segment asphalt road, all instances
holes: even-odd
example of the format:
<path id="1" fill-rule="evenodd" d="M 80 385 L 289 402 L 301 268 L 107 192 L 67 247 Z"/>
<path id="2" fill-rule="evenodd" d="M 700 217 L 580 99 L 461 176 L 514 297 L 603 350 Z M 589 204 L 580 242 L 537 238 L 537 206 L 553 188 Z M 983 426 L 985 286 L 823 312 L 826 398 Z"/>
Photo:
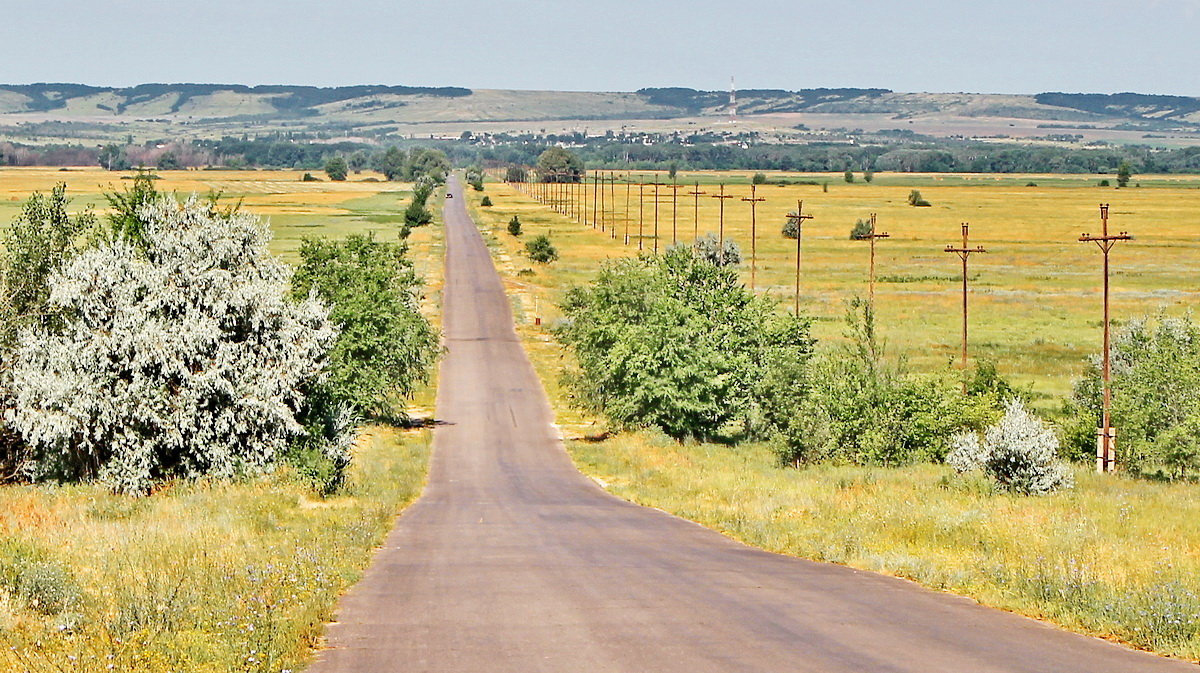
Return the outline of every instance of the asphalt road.
<path id="1" fill-rule="evenodd" d="M 432 469 L 424 495 L 401 517 L 365 577 L 340 603 L 338 621 L 328 628 L 329 647 L 310 671 L 346 673 L 419 672 L 490 673 L 580 672 L 685 673 L 773 671 L 960 673 L 1198 671 L 1194 665 L 1161 659 L 876 574 L 781 556 L 749 548 L 694 524 L 611 497 L 573 467 L 558 438 L 545 394 L 512 328 L 510 305 L 485 245 L 466 212 L 460 186 L 453 181 L 445 210 L 447 248 L 444 329 L 448 350 L 442 362 Z"/>

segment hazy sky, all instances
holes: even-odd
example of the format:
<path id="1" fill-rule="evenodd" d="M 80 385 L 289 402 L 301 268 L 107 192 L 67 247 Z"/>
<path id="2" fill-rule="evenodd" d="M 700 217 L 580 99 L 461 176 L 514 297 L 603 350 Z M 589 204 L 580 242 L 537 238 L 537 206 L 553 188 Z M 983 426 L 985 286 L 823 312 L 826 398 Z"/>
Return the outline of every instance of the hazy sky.
<path id="1" fill-rule="evenodd" d="M 704 89 L 727 89 L 730 75 L 736 75 L 739 88 L 880 87 L 901 91 L 1032 93 L 1047 91 L 1200 94 L 1200 0 L 904 0 L 759 0 L 607 0 L 546 2 L 501 0 L 319 0 L 60 0 L 49 2 L 0 0 L 6 36 L 0 42 L 0 83 L 55 81 L 115 86 L 151 82 L 197 82 L 337 85 L 370 83 L 489 88 L 629 91 L 648 86 L 686 86 Z"/>

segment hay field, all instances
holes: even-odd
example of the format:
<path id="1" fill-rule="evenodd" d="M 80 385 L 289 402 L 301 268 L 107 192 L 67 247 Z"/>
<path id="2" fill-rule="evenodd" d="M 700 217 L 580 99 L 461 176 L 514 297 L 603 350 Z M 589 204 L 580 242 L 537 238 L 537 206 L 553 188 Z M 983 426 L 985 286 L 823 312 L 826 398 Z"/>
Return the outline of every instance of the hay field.
<path id="1" fill-rule="evenodd" d="M 757 247 L 757 289 L 792 305 L 796 242 L 780 235 L 786 216 L 800 199 L 814 219 L 805 222 L 800 307 L 816 319 L 815 334 L 825 339 L 840 339 L 845 300 L 867 293 L 869 244 L 848 239 L 855 220 L 877 212 L 878 228 L 891 236 L 878 242 L 876 301 L 882 332 L 895 356 L 905 358 L 915 370 L 949 366 L 958 356 L 961 314 L 961 267 L 957 256 L 942 251 L 946 244 L 960 242 L 960 223 L 971 223 L 971 242 L 989 250 L 971 259 L 971 355 L 995 359 L 1003 372 L 1043 396 L 1067 395 L 1087 356 L 1099 350 L 1101 335 L 1101 254 L 1094 244 L 1077 242 L 1081 232 L 1099 233 L 1099 203 L 1111 203 L 1110 229 L 1130 231 L 1137 239 L 1117 246 L 1112 255 L 1112 313 L 1118 321 L 1161 310 L 1176 314 L 1200 305 L 1194 270 L 1200 251 L 1200 178 L 1188 176 L 1136 176 L 1137 185 L 1122 189 L 1097 187 L 1100 176 L 1004 175 L 876 175 L 873 183 L 846 183 L 841 174 L 768 174 L 771 181 L 819 183 L 758 186 Z M 495 205 L 482 216 L 491 227 L 501 227 L 512 214 L 519 214 L 529 235 L 549 232 L 563 255 L 560 262 L 537 271 L 544 302 L 551 305 L 568 285 L 587 281 L 603 258 L 636 254 L 638 221 L 642 219 L 645 250 L 653 249 L 653 195 L 647 192 L 640 219 L 636 184 L 631 189 L 627 212 L 624 186 L 618 183 L 608 221 L 618 224 L 616 239 L 552 212 L 510 187 L 499 185 L 489 190 Z M 742 247 L 742 280 L 750 282 L 750 238 L 749 173 L 679 174 L 680 195 L 673 205 L 668 187 L 659 187 L 659 246 L 671 245 L 673 207 L 677 207 L 675 239 L 691 241 L 693 233 L 718 232 L 717 183 L 726 182 L 725 236 Z M 907 195 L 918 188 L 931 207 L 908 206 Z M 698 199 L 699 225 L 693 229 L 694 184 L 707 193 Z M 665 173 L 640 173 L 631 178 L 668 183 Z M 631 229 L 630 245 L 623 245 L 626 222 Z M 554 320 L 553 308 L 546 307 L 543 318 Z"/>

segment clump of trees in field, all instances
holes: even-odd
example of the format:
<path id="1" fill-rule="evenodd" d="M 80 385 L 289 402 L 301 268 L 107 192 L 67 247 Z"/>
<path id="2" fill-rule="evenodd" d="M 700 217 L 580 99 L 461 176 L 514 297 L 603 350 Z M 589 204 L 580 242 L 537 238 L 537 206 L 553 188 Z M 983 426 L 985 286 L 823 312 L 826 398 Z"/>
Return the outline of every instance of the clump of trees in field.
<path id="1" fill-rule="evenodd" d="M 608 262 L 592 287 L 571 289 L 562 305 L 565 319 L 556 332 L 559 339 L 574 350 L 580 368 L 568 377 L 578 404 L 603 414 L 618 427 L 653 426 L 676 438 L 713 439 L 757 422 L 766 399 L 779 392 L 768 371 L 801 368 L 812 348 L 807 321 L 777 312 L 769 300 L 753 295 L 739 283 L 734 268 L 715 265 L 680 245 L 663 254 Z"/>
<path id="2" fill-rule="evenodd" d="M 542 152 L 537 158 L 536 167 L 538 178 L 541 182 L 580 182 L 584 171 L 584 161 L 575 153 L 560 147 L 550 147 Z"/>
<path id="3" fill-rule="evenodd" d="M 151 175 L 139 174 L 131 190 L 108 196 L 114 212 L 102 223 L 89 212 L 70 216 L 63 184 L 48 195 L 35 194 L 6 231 L 0 267 L 4 302 L 0 310 L 0 395 L 7 410 L 0 436 L 0 463 L 4 477 L 62 481 L 99 480 L 119 492 L 141 494 L 166 479 L 255 475 L 290 460 L 321 490 L 328 493 L 341 484 L 359 417 L 382 414 L 424 377 L 436 352 L 436 335 L 416 310 L 414 293 L 418 284 L 400 246 L 357 237 L 342 243 L 308 242 L 301 253 L 305 263 L 299 275 L 268 252 L 270 234 L 266 224 L 237 207 L 194 196 L 182 202 L 155 190 Z"/>
<path id="4" fill-rule="evenodd" d="M 616 428 L 653 427 L 676 439 L 770 441 L 783 464 L 800 465 L 829 462 L 892 466 L 944 460 L 958 434 L 981 432 L 1001 420 L 1006 401 L 1021 397 L 987 362 L 979 365 L 964 394 L 961 378 L 949 371 L 920 376 L 889 360 L 876 333 L 873 308 L 867 301 L 855 300 L 848 307 L 844 343 L 817 349 L 806 318 L 780 311 L 771 299 L 755 295 L 739 283 L 735 269 L 706 255 L 702 246 L 672 246 L 663 254 L 607 262 L 591 287 L 570 289 L 563 304 L 563 321 L 554 329 L 558 338 L 573 351 L 577 364 L 565 377 L 577 405 L 603 415 Z M 1016 435 L 991 453 L 997 462 L 1014 461 L 1011 451 L 1032 450 L 1031 460 L 1054 455 L 1053 444 L 1037 444 L 1045 434 Z M 1014 468 L 1013 484 L 1028 484 L 1020 469 Z M 1017 485 L 1015 490 L 1042 492 L 1037 488 Z"/>

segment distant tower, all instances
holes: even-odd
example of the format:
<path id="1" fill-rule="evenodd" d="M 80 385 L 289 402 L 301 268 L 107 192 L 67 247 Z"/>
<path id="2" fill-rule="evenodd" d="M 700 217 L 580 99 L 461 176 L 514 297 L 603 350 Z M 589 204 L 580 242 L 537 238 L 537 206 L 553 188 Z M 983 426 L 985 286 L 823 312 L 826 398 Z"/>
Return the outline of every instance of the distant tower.
<path id="1" fill-rule="evenodd" d="M 729 123 L 736 123 L 737 107 L 736 90 L 734 78 L 735 77 L 731 76 L 729 107 Z"/>

